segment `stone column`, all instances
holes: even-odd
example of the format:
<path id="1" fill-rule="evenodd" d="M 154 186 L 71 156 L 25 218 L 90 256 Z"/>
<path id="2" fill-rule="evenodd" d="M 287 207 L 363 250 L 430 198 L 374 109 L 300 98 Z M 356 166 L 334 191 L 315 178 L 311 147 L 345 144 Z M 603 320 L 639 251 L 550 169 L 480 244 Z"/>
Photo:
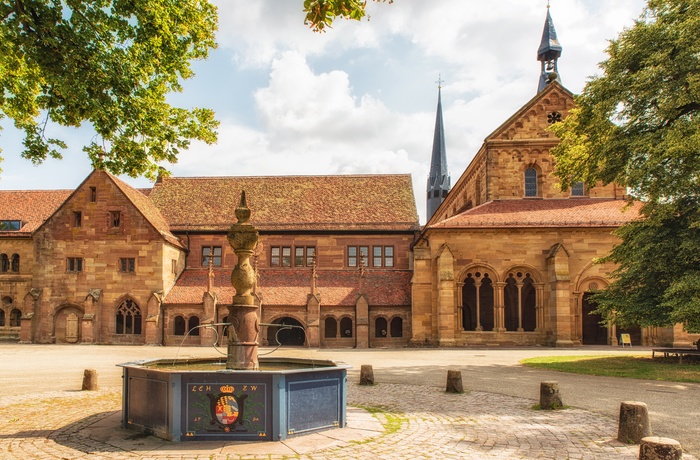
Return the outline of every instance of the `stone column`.
<path id="1" fill-rule="evenodd" d="M 506 332 L 505 323 L 505 317 L 504 294 L 505 282 L 499 281 L 494 283 L 495 287 L 495 291 L 494 318 L 494 325 L 495 331 L 500 332 Z"/>
<path id="2" fill-rule="evenodd" d="M 572 318 L 570 302 L 571 291 L 570 286 L 569 263 L 569 257 L 568 253 L 562 244 L 558 243 L 551 248 L 550 253 L 547 259 L 551 294 L 549 300 L 549 315 L 554 324 L 551 325 L 555 340 L 554 345 L 560 347 L 568 347 L 573 346 L 572 335 Z"/>
<path id="3" fill-rule="evenodd" d="M 235 212 L 238 222 L 232 225 L 227 236 L 229 242 L 237 257 L 237 263 L 231 274 L 231 282 L 237 293 L 232 297 L 232 305 L 228 307 L 229 311 L 229 321 L 233 324 L 229 328 L 227 364 L 227 369 L 258 370 L 259 309 L 251 292 L 255 284 L 255 273 L 250 263 L 250 259 L 257 245 L 259 237 L 258 231 L 248 221 L 252 213 L 246 203 L 245 191 L 241 195 L 241 201 Z"/>

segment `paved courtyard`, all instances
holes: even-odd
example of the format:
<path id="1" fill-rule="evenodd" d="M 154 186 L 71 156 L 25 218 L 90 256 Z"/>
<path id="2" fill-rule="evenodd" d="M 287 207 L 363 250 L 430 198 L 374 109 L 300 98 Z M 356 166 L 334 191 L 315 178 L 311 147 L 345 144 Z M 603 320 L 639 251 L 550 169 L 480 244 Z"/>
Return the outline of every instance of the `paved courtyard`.
<path id="1" fill-rule="evenodd" d="M 120 429 L 121 376 L 117 363 L 156 357 L 213 356 L 214 350 L 203 348 L 29 345 L 0 344 L 0 358 L 4 367 L 0 400 L 0 459 L 348 459 L 373 458 L 498 459 L 638 459 L 638 446 L 616 442 L 617 416 L 620 401 L 637 400 L 648 403 L 654 434 L 680 440 L 684 447 L 686 459 L 695 459 L 699 451 L 697 428 L 700 417 L 699 385 L 579 376 L 525 368 L 517 363 L 523 357 L 562 354 L 645 353 L 646 349 L 624 350 L 602 347 L 567 350 L 534 348 L 522 349 L 385 350 L 318 350 L 288 349 L 274 354 L 341 360 L 352 365 L 348 381 L 348 427 L 290 439 L 280 442 L 256 443 L 213 442 L 173 443 Z M 541 380 L 558 380 L 567 409 L 553 412 L 533 410 Z M 461 369 L 466 393 L 461 395 L 445 394 L 444 389 L 447 369 Z M 96 392 L 79 392 L 84 368 L 97 368 L 101 389 Z M 373 364 L 377 386 L 358 386 L 360 364 Z"/>

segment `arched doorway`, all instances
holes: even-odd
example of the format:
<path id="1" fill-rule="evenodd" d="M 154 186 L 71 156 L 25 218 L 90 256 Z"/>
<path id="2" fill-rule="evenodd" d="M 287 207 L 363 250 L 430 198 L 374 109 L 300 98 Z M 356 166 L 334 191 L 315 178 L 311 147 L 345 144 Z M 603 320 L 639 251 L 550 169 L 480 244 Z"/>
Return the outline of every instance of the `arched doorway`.
<path id="1" fill-rule="evenodd" d="M 283 317 L 273 321 L 273 324 L 278 325 L 294 326 L 291 328 L 282 328 L 274 326 L 267 326 L 267 341 L 270 346 L 276 346 L 277 344 L 289 346 L 303 346 L 306 340 L 305 331 L 301 323 L 295 319 L 290 317 Z"/>
<path id="2" fill-rule="evenodd" d="M 584 293 L 582 304 L 582 341 L 584 345 L 604 345 L 608 344 L 608 329 L 600 323 L 604 320 L 600 314 L 591 313 L 598 307 L 593 301 L 589 299 L 590 293 Z"/>

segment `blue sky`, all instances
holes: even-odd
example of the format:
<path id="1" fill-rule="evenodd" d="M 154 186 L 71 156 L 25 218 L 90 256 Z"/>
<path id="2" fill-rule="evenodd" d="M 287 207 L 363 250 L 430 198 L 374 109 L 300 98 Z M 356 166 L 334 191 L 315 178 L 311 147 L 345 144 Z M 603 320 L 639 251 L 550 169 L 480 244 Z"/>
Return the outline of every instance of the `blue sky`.
<path id="1" fill-rule="evenodd" d="M 412 173 L 419 216 L 424 220 L 425 208 L 424 188 L 429 168 L 437 95 L 438 75 L 444 80 L 442 92 L 448 163 L 454 184 L 487 136 L 535 94 L 540 68 L 536 56 L 546 13 L 547 0 L 503 0 L 496 2 L 453 0 L 395 0 L 393 4 L 368 2 L 369 21 L 339 21 L 326 34 L 313 33 L 303 25 L 302 0 L 216 0 L 219 10 L 218 48 L 207 61 L 194 63 L 195 77 L 184 84 L 184 92 L 171 97 L 173 104 L 184 107 L 208 107 L 214 109 L 221 123 L 217 145 L 195 144 L 180 156 L 177 165 L 165 165 L 175 176 Z M 643 0 L 552 0 L 550 10 L 563 51 L 559 66 L 562 82 L 571 92 L 579 93 L 588 77 L 598 72 L 597 63 L 604 59 L 607 42 L 640 15 L 645 4 Z M 62 161 L 48 160 L 38 167 L 19 157 L 21 138 L 6 119 L 0 132 L 1 157 L 0 189 L 73 189 L 91 172 L 89 161 L 80 148 L 93 137 L 89 129 L 52 129 L 69 144 Z M 129 184 L 142 187 L 151 185 L 148 180 L 124 178 Z"/>

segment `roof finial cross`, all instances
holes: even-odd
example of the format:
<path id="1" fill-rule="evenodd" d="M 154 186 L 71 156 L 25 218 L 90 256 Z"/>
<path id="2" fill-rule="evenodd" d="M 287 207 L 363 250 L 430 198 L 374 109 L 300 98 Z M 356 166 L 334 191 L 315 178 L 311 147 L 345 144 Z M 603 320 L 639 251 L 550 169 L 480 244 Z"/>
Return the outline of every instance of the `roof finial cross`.
<path id="1" fill-rule="evenodd" d="M 441 75 L 439 73 L 439 77 L 437 81 L 435 82 L 438 83 L 438 88 L 441 89 L 442 87 L 442 83 L 446 82 L 445 81 L 441 79 Z"/>

